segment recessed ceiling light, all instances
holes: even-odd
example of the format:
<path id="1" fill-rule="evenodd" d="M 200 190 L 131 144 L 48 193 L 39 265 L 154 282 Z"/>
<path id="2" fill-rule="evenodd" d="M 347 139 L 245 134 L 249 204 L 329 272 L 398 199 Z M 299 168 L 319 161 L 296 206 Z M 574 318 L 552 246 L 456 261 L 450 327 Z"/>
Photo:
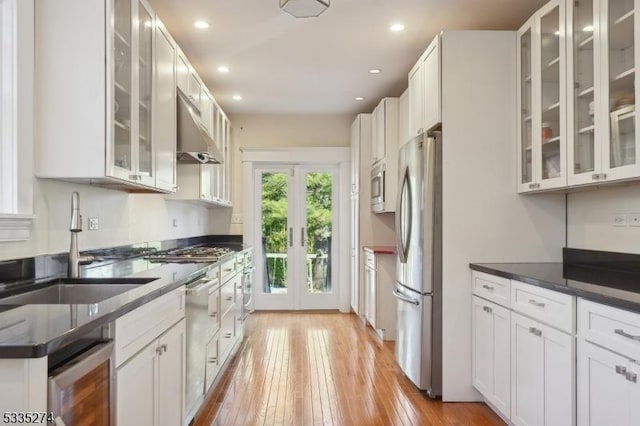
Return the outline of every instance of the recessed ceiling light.
<path id="1" fill-rule="evenodd" d="M 202 20 L 198 20 L 193 23 L 193 24 L 196 28 L 201 29 L 207 29 L 211 26 L 210 25 L 207 21 Z"/>
<path id="2" fill-rule="evenodd" d="M 223 73 L 228 73 L 229 71 L 229 67 L 222 65 L 224 66 L 220 66 L 216 69 L 220 72 Z"/>
<path id="3" fill-rule="evenodd" d="M 588 32 L 593 32 L 594 30 L 594 26 L 592 25 L 588 25 L 583 28 L 583 31 Z"/>
<path id="4" fill-rule="evenodd" d="M 358 101 L 362 101 L 366 98 L 362 97 L 355 97 L 355 100 Z"/>
<path id="5" fill-rule="evenodd" d="M 243 99 L 241 95 L 237 94 L 235 95 L 233 95 L 232 98 L 234 100 L 239 101 Z"/>
<path id="6" fill-rule="evenodd" d="M 400 23 L 397 23 L 390 26 L 390 30 L 394 32 L 399 32 L 404 30 L 405 28 L 405 26 L 404 25 Z"/>
<path id="7" fill-rule="evenodd" d="M 369 72 L 371 74 L 377 74 L 381 72 L 381 70 L 379 69 L 370 69 Z"/>

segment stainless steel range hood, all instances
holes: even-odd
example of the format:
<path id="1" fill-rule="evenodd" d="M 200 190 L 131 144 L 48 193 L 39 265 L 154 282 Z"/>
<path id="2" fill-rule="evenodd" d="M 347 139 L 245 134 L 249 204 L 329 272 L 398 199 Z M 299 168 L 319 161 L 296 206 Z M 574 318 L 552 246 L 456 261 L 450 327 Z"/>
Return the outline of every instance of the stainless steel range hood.
<path id="1" fill-rule="evenodd" d="M 196 164 L 221 164 L 223 161 L 223 156 L 217 148 L 213 139 L 208 135 L 206 130 L 203 125 L 198 111 L 189 101 L 182 91 L 178 89 L 177 114 L 177 126 L 178 130 L 177 151 L 177 159 L 179 163 Z"/>

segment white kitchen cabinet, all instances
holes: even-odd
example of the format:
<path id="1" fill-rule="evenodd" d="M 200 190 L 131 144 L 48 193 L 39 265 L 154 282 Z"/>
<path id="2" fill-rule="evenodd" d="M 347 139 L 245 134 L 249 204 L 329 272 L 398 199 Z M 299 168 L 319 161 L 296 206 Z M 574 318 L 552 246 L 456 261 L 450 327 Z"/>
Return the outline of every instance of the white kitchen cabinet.
<path id="1" fill-rule="evenodd" d="M 400 97 L 398 111 L 399 109 L 399 118 L 398 141 L 398 147 L 400 147 L 409 140 L 414 135 L 410 133 L 410 116 L 409 118 L 410 110 L 410 106 L 409 91 L 407 88 Z"/>
<path id="2" fill-rule="evenodd" d="M 569 25 L 567 48 L 569 55 L 568 78 L 568 96 L 571 106 L 568 117 L 569 129 L 568 161 L 569 167 L 569 185 L 598 184 L 615 180 L 634 179 L 640 177 L 640 140 L 637 136 L 638 118 L 636 111 L 640 88 L 636 83 L 636 71 L 640 59 L 637 53 L 638 36 L 639 38 L 637 13 L 640 3 L 636 0 L 587 0 L 578 2 L 568 2 L 567 11 Z"/>
<path id="3" fill-rule="evenodd" d="M 398 182 L 397 170 L 398 162 L 398 154 L 399 148 L 398 143 L 399 129 L 398 131 L 399 117 L 399 98 L 384 98 L 373 111 L 372 116 L 372 163 L 374 168 L 382 168 L 384 176 L 382 180 L 383 187 L 381 190 L 382 201 L 377 203 L 377 207 L 382 206 L 376 213 L 386 213 L 395 212 L 396 197 Z"/>
<path id="4" fill-rule="evenodd" d="M 517 55 L 518 70 L 517 74 L 518 96 L 518 193 L 565 187 L 567 183 L 566 162 L 566 126 L 567 104 L 566 99 L 565 0 L 552 0 L 534 14 L 518 32 Z"/>
<path id="5" fill-rule="evenodd" d="M 578 365 L 577 378 L 578 407 L 577 414 L 579 425 L 637 425 L 637 414 L 635 410 L 640 402 L 640 386 L 637 382 L 637 375 L 640 371 L 640 366 L 630 359 L 585 341 L 579 339 L 577 352 L 578 356 L 577 361 Z"/>
<path id="6" fill-rule="evenodd" d="M 178 49 L 177 57 L 176 61 L 177 77 L 177 86 L 183 93 L 187 94 L 189 91 L 189 87 L 190 67 L 189 63 L 186 57 L 182 51 Z"/>
<path id="7" fill-rule="evenodd" d="M 177 114 L 176 107 L 177 99 L 176 86 L 177 78 L 175 62 L 177 58 L 175 44 L 173 40 L 162 23 L 157 19 L 155 39 L 155 65 L 153 113 L 153 130 L 152 137 L 154 144 L 156 171 L 156 178 L 155 187 L 172 192 L 177 188 L 176 172 Z"/>
<path id="8" fill-rule="evenodd" d="M 408 80 L 409 102 L 410 107 L 409 120 L 409 129 L 410 137 L 419 134 L 432 128 L 441 122 L 441 59 L 440 48 L 441 40 L 439 34 L 427 48 L 409 73 Z"/>
<path id="9" fill-rule="evenodd" d="M 357 193 L 351 195 L 350 200 L 350 304 L 351 308 L 356 314 L 360 314 L 361 300 L 359 280 L 360 276 L 359 271 L 360 267 L 359 262 L 359 251 L 358 247 L 359 241 L 359 197 Z"/>
<path id="10" fill-rule="evenodd" d="M 574 388 L 575 368 L 574 364 L 575 354 L 575 341 L 574 337 L 512 311 L 511 321 L 511 421 L 516 425 L 575 425 L 575 392 Z"/>
<path id="11" fill-rule="evenodd" d="M 396 332 L 396 322 L 397 304 L 391 299 L 395 281 L 395 270 L 396 258 L 395 253 L 374 253 L 370 248 L 364 248 L 364 261 L 365 279 L 364 283 L 365 291 L 365 318 L 382 340 L 395 340 Z"/>
<path id="12" fill-rule="evenodd" d="M 184 421 L 185 324 L 183 319 L 156 340 L 152 342 L 116 370 L 116 393 L 117 425 L 182 425 Z"/>
<path id="13" fill-rule="evenodd" d="M 201 102 L 201 106 L 200 115 L 202 123 L 208 135 L 213 138 L 214 134 L 213 111 L 213 98 L 209 92 L 202 87 L 200 96 Z"/>
<path id="14" fill-rule="evenodd" d="M 171 111 L 162 110 L 162 119 L 153 110 L 155 104 L 154 65 L 155 55 L 154 36 L 156 23 L 155 14 L 144 0 L 116 0 L 108 2 L 87 2 L 80 0 L 44 0 L 36 2 L 36 55 L 38 59 L 36 70 L 36 106 L 39 119 L 35 128 L 37 147 L 35 151 L 36 176 L 108 186 L 115 188 L 164 192 L 174 190 L 165 186 L 164 177 L 158 186 L 155 144 L 151 137 L 157 133 L 155 120 L 170 119 L 165 116 Z M 170 174 L 173 167 L 164 161 L 162 173 Z M 73 73 L 68 67 L 73 63 Z M 77 35 L 82 34 L 80 43 Z"/>
<path id="15" fill-rule="evenodd" d="M 507 419 L 510 414 L 510 402 L 511 398 L 510 385 L 510 310 L 485 300 L 479 297 L 473 296 L 472 311 L 472 384 Z"/>

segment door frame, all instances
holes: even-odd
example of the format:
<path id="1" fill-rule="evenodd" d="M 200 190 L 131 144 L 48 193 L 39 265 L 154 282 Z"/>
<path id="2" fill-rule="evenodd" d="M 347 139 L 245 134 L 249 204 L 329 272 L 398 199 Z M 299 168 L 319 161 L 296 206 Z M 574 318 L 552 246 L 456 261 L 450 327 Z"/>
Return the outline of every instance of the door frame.
<path id="1" fill-rule="evenodd" d="M 257 213 L 254 201 L 257 196 L 254 183 L 255 179 L 254 171 L 256 167 L 273 165 L 286 163 L 290 165 L 310 166 L 324 164 L 337 166 L 336 202 L 333 208 L 340 212 L 338 220 L 334 227 L 335 231 L 335 245 L 336 251 L 332 267 L 335 271 L 335 277 L 334 290 L 338 292 L 338 306 L 340 311 L 346 313 L 350 311 L 349 264 L 349 216 L 348 212 L 350 199 L 350 147 L 331 147 L 307 148 L 285 147 L 265 148 L 243 147 L 239 149 L 242 155 L 244 191 L 243 196 L 244 221 L 243 228 L 243 240 L 246 245 L 257 247 L 262 241 L 256 241 L 256 227 Z M 254 282 L 252 286 L 253 291 L 257 290 L 257 285 L 262 279 L 262 273 L 261 268 L 257 268 L 253 278 Z M 264 310 L 270 308 L 256 303 L 255 310 Z"/>

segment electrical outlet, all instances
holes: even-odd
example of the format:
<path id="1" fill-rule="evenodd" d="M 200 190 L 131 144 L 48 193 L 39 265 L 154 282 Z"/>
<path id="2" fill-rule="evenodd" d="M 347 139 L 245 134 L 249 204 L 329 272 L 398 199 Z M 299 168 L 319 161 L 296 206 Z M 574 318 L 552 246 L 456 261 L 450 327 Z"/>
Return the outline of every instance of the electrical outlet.
<path id="1" fill-rule="evenodd" d="M 243 223 L 242 216 L 241 214 L 232 214 L 231 219 L 231 223 L 234 224 L 241 224 Z"/>
<path id="2" fill-rule="evenodd" d="M 629 226 L 634 227 L 640 227 L 640 213 L 631 213 L 627 215 L 627 221 Z"/>
<path id="3" fill-rule="evenodd" d="M 177 219 L 174 218 L 172 221 L 172 225 L 175 229 L 176 228 L 178 227 L 178 223 Z"/>
<path id="4" fill-rule="evenodd" d="M 613 220 L 613 226 L 618 227 L 626 227 L 627 225 L 627 219 L 626 215 L 622 214 L 615 214 Z"/>
<path id="5" fill-rule="evenodd" d="M 92 231 L 97 230 L 99 230 L 99 218 L 89 218 L 88 221 L 88 230 Z"/>

